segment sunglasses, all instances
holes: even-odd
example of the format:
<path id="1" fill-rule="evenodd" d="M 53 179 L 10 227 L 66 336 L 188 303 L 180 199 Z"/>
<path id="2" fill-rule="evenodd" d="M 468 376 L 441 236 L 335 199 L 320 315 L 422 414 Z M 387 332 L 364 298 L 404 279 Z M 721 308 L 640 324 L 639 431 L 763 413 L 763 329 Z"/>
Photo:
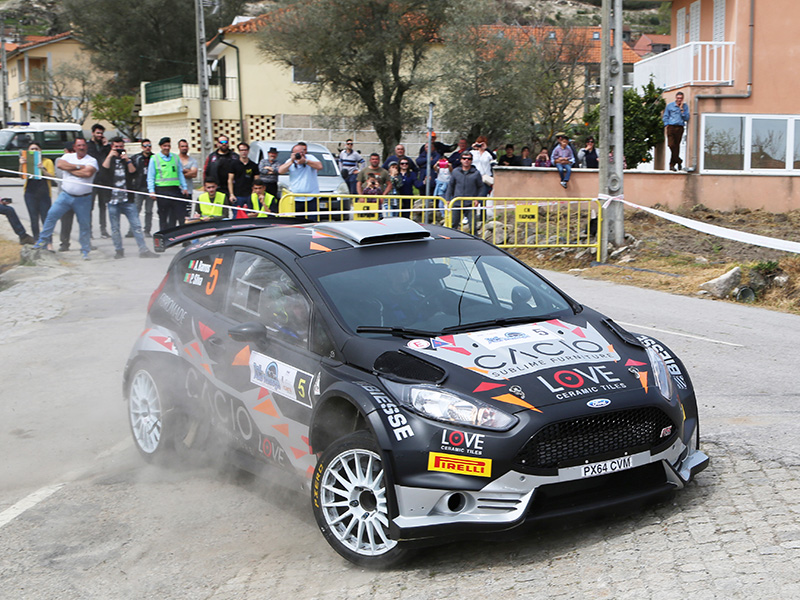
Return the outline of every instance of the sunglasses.
<path id="1" fill-rule="evenodd" d="M 151 144 L 142 144 L 142 147 L 145 148 L 150 148 L 151 146 Z"/>
<path id="2" fill-rule="evenodd" d="M 470 156 L 463 156 L 462 155 L 461 160 L 472 160 L 472 157 Z"/>
<path id="3" fill-rule="evenodd" d="M 227 140 L 220 140 L 217 142 L 221 145 L 226 145 L 230 142 Z"/>

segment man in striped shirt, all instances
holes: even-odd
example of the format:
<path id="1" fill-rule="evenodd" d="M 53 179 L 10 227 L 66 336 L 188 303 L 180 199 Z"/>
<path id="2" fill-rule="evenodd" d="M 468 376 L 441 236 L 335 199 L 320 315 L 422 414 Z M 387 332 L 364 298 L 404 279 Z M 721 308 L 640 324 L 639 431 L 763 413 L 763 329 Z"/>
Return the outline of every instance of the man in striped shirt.
<path id="1" fill-rule="evenodd" d="M 339 162 L 343 177 L 347 183 L 351 195 L 357 193 L 357 183 L 358 173 L 365 161 L 358 151 L 353 150 L 353 139 L 347 139 L 345 145 L 345 150 L 340 151 Z"/>

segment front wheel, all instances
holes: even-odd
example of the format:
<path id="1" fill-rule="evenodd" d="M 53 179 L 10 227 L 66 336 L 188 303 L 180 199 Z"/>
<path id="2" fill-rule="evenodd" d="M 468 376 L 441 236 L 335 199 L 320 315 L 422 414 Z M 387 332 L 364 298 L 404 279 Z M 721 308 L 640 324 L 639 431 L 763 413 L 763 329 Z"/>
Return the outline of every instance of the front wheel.
<path id="1" fill-rule="evenodd" d="M 312 491 L 312 505 L 315 517 L 324 537 L 336 552 L 354 564 L 371 568 L 387 568 L 404 559 L 408 552 L 400 542 L 389 538 L 389 519 L 388 502 L 390 491 L 387 487 L 382 460 L 376 443 L 369 433 L 360 431 L 341 438 L 324 451 L 315 470 Z"/>

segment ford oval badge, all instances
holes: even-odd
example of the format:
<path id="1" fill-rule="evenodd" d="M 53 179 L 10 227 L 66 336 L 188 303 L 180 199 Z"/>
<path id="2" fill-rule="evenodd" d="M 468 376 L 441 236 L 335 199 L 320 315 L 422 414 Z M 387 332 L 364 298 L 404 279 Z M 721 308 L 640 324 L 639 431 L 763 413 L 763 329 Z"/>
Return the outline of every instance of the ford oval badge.
<path id="1" fill-rule="evenodd" d="M 609 399 L 601 398 L 597 399 L 591 400 L 587 402 L 587 406 L 594 408 L 602 408 L 608 406 L 611 402 Z"/>

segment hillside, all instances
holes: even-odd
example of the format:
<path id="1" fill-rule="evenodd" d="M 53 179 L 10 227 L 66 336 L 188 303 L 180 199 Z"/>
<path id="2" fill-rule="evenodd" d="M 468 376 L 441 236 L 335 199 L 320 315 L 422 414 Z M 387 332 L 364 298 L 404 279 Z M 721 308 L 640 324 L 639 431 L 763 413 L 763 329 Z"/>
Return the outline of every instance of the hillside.
<path id="1" fill-rule="evenodd" d="M 59 16 L 60 0 L 0 0 L 0 9 L 3 13 L 6 24 L 13 34 L 24 35 L 50 35 L 64 31 L 69 27 Z M 557 25 L 571 22 L 582 25 L 600 25 L 600 7 L 603 0 L 497 0 L 520 11 L 521 18 L 534 20 L 543 19 L 553 25 Z M 626 25 L 630 26 L 633 32 L 668 33 L 669 22 L 668 11 L 659 10 L 659 4 L 637 0 L 625 0 L 623 17 Z M 261 13 L 275 2 L 259 1 L 248 3 L 247 14 L 254 15 Z"/>

